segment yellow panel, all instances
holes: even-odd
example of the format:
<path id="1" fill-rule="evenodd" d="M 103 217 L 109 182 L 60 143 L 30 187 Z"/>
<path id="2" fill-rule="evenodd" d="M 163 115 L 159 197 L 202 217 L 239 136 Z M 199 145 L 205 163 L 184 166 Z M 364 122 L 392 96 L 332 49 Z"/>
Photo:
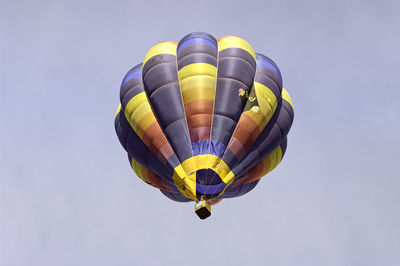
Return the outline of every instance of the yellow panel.
<path id="1" fill-rule="evenodd" d="M 207 75 L 195 75 L 197 76 L 192 76 L 187 78 L 180 82 L 180 83 L 182 90 L 189 90 L 191 89 L 200 87 L 211 88 L 215 91 L 215 87 L 216 77 L 211 76 Z"/>
<path id="2" fill-rule="evenodd" d="M 269 88 L 262 84 L 257 82 L 254 82 L 254 86 L 256 94 L 257 99 L 259 103 L 260 110 L 267 116 L 270 114 L 272 117 L 271 110 L 273 114 L 274 111 L 275 112 L 277 105 L 277 100 L 274 93 Z"/>
<path id="3" fill-rule="evenodd" d="M 171 42 L 167 41 L 169 42 L 164 42 L 154 45 L 147 53 L 143 62 L 143 67 L 147 61 L 152 57 L 161 54 L 167 54 L 176 55 L 177 45 L 177 43 L 175 42 Z"/>
<path id="4" fill-rule="evenodd" d="M 215 90 L 216 78 L 211 76 L 205 75 L 197 75 L 186 78 L 180 82 L 182 93 L 183 100 L 184 104 L 186 104 L 196 100 L 207 100 L 214 101 Z"/>
<path id="5" fill-rule="evenodd" d="M 134 110 L 138 108 L 142 103 L 147 102 L 148 102 L 147 96 L 146 96 L 145 92 L 141 92 L 133 97 L 128 103 L 125 108 L 125 113 L 130 115 L 132 114 Z"/>
<path id="6" fill-rule="evenodd" d="M 136 126 L 137 127 L 138 127 L 145 132 L 146 132 L 147 129 L 157 121 L 152 112 L 148 112 L 142 119 L 140 119 Z"/>
<path id="7" fill-rule="evenodd" d="M 183 103 L 185 104 L 198 100 L 204 100 L 213 101 L 214 99 L 215 92 L 214 90 L 210 88 L 200 87 L 196 87 L 189 89 L 184 89 L 186 90 L 182 91 Z"/>
<path id="8" fill-rule="evenodd" d="M 195 171 L 196 167 L 195 161 L 193 157 L 191 157 L 187 159 L 183 162 L 181 164 L 183 168 L 186 173 L 190 173 Z"/>
<path id="9" fill-rule="evenodd" d="M 271 162 L 269 156 L 268 156 L 262 161 L 263 165 L 262 171 L 260 175 L 257 179 L 258 179 L 266 175 L 270 170 L 270 166 Z"/>
<path id="10" fill-rule="evenodd" d="M 138 176 L 143 180 L 148 183 L 148 179 L 147 181 L 145 174 L 144 176 L 143 170 L 144 170 L 141 164 L 136 161 L 136 167 Z"/>
<path id="11" fill-rule="evenodd" d="M 149 180 L 146 175 L 146 174 L 142 172 L 147 169 L 135 160 L 132 158 L 131 164 L 132 168 L 138 177 L 142 179 L 145 182 L 149 184 L 150 184 Z"/>
<path id="12" fill-rule="evenodd" d="M 265 116 L 261 111 L 255 112 L 251 110 L 249 110 L 242 113 L 242 115 L 245 114 L 249 117 L 257 124 L 260 131 L 261 133 L 263 129 L 264 129 L 267 124 L 267 120 Z"/>
<path id="13" fill-rule="evenodd" d="M 131 120 L 132 120 L 136 123 L 142 119 L 145 116 L 149 113 L 153 113 L 152 112 L 151 108 L 148 102 L 144 102 L 136 108 L 131 114 Z"/>
<path id="14" fill-rule="evenodd" d="M 276 163 L 274 167 L 275 168 L 278 166 L 282 159 L 282 150 L 280 146 L 278 146 L 275 150 L 276 153 L 278 154 L 276 155 L 277 157 Z"/>
<path id="15" fill-rule="evenodd" d="M 268 171 L 269 172 L 273 170 L 275 165 L 276 165 L 277 159 L 276 153 L 275 150 L 269 155 L 270 159 L 270 167 Z"/>
<path id="16" fill-rule="evenodd" d="M 256 61 L 256 56 L 254 51 L 250 44 L 248 42 L 241 38 L 234 36 L 225 36 L 218 40 L 218 50 L 219 52 L 225 49 L 232 48 L 240 48 L 250 53 Z"/>
<path id="17" fill-rule="evenodd" d="M 286 100 L 292 107 L 294 110 L 293 104 L 291 98 L 289 94 L 285 88 L 283 88 L 282 93 L 281 95 L 282 99 Z"/>
<path id="18" fill-rule="evenodd" d="M 234 173 L 230 171 L 223 180 L 223 181 L 228 187 L 231 184 L 235 177 Z M 220 193 L 220 195 L 223 194 L 226 188 Z"/>
<path id="19" fill-rule="evenodd" d="M 154 123 L 156 119 L 152 111 L 145 92 L 143 92 L 138 94 L 131 99 L 126 106 L 125 111 L 125 115 L 129 123 L 138 136 L 142 139 L 143 134 L 150 125 Z M 146 117 L 146 120 L 142 119 Z"/>
<path id="20" fill-rule="evenodd" d="M 174 183 L 180 192 L 182 194 L 188 198 L 193 199 L 191 200 L 197 201 L 196 192 L 196 173 L 194 172 L 190 174 L 186 174 L 186 173 L 181 164 L 174 168 L 174 172 L 173 177 Z"/>
<path id="21" fill-rule="evenodd" d="M 198 155 L 190 158 L 186 160 L 174 169 L 174 173 L 173 178 L 175 185 L 181 193 L 187 197 L 197 201 L 196 192 L 196 171 L 200 169 L 206 169 L 208 168 L 214 170 L 221 178 L 225 183 L 225 177 L 230 170 L 227 164 L 220 158 L 214 155 L 208 154 Z"/>
<path id="22" fill-rule="evenodd" d="M 134 172 L 137 174 L 136 165 L 136 161 L 132 158 L 131 162 L 131 166 Z"/>
<path id="23" fill-rule="evenodd" d="M 278 166 L 282 158 L 282 151 L 280 146 L 278 146 L 274 151 L 263 160 L 264 165 L 263 168 L 262 174 L 260 177 L 260 178 L 264 176 L 270 172 Z"/>
<path id="24" fill-rule="evenodd" d="M 211 90 L 215 90 L 216 81 L 216 77 L 211 76 L 207 75 L 197 75 L 189 77 L 188 77 L 181 81 L 180 82 L 181 87 L 183 91 L 188 90 L 195 89 L 199 87 L 213 89 Z"/>
<path id="25" fill-rule="evenodd" d="M 132 113 L 131 118 L 134 122 L 136 126 L 136 127 L 140 127 L 145 132 L 149 125 L 153 124 L 156 120 L 156 119 L 153 113 L 149 104 L 148 103 L 144 103 L 141 105 Z"/>
<path id="26" fill-rule="evenodd" d="M 210 154 L 203 154 L 205 155 L 200 155 L 194 156 L 197 169 L 197 170 L 202 169 L 211 169 L 217 173 L 221 178 L 223 181 L 226 175 L 226 174 L 230 172 L 229 166 L 220 158 L 214 155 Z"/>
<path id="27" fill-rule="evenodd" d="M 121 110 L 122 108 L 121 104 L 119 104 L 119 105 L 116 112 L 115 116 L 114 120 L 118 114 Z"/>
<path id="28" fill-rule="evenodd" d="M 178 71 L 179 78 L 181 81 L 186 78 L 189 77 L 197 75 L 208 75 L 214 77 L 218 76 L 217 75 L 217 69 L 215 66 L 205 63 L 195 63 L 187 65 Z"/>

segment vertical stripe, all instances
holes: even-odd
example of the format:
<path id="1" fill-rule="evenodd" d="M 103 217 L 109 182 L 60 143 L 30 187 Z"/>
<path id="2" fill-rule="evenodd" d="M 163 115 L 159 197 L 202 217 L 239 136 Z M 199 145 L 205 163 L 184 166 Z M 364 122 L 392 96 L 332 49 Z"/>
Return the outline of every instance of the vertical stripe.
<path id="1" fill-rule="evenodd" d="M 195 167 L 188 128 L 182 100 L 182 96 L 178 78 L 176 52 L 177 43 L 162 43 L 154 46 L 146 55 L 142 70 L 143 80 L 145 86 L 145 90 L 151 104 L 152 111 L 161 127 L 165 133 L 178 159 L 178 164 L 175 168 L 174 180 L 176 181 L 175 185 L 186 195 L 194 199 L 195 197 Z"/>
<path id="2" fill-rule="evenodd" d="M 211 123 L 211 119 L 215 95 L 215 91 L 217 72 L 217 41 L 210 35 L 202 33 L 195 33 L 184 37 L 179 43 L 178 48 L 177 59 L 179 79 L 188 127 L 193 150 L 193 145 L 197 146 L 197 141 L 210 141 Z M 200 156 L 194 156 L 195 162 L 196 183 L 202 183 L 206 181 L 200 177 L 203 169 L 209 168 L 204 163 Z"/>
<path id="3" fill-rule="evenodd" d="M 211 133 L 211 140 L 221 143 L 226 146 L 229 144 L 244 107 L 246 101 L 241 98 L 240 92 L 248 93 L 253 83 L 256 68 L 255 53 L 249 44 L 244 40 L 240 38 L 232 36 L 228 36 L 220 39 L 218 42 L 218 70 L 216 90 L 215 103 L 213 113 L 213 119 Z M 222 154 L 219 154 L 219 162 L 224 161 L 228 166 L 233 164 L 234 158 L 224 158 L 226 151 Z M 223 177 L 224 183 L 227 177 Z"/>

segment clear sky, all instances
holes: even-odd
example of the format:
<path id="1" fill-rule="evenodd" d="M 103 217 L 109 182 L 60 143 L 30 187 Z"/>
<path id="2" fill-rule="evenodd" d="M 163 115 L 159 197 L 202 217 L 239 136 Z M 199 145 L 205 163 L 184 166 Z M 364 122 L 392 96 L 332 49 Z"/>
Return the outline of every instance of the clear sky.
<path id="1" fill-rule="evenodd" d="M 331 1 L 165 1 L 0 1 L 0 266 L 47 266 L 204 265 L 280 265 L 285 266 L 400 265 L 400 189 L 399 173 L 400 127 L 399 122 L 400 72 L 400 1 L 345 0 Z M 227 35 L 237 35 L 247 40 L 255 50 L 272 58 L 280 66 L 285 86 L 291 94 L 295 108 L 295 119 L 289 138 L 287 153 L 281 164 L 250 193 L 240 198 L 225 200 L 213 208 L 213 216 L 202 222 L 194 213 L 193 203 L 181 204 L 168 200 L 157 190 L 148 186 L 135 176 L 114 131 L 113 119 L 119 100 L 119 86 L 124 75 L 131 67 L 142 61 L 147 50 L 156 43 L 168 40 L 176 41 L 192 31 L 207 31 L 217 38 Z"/>

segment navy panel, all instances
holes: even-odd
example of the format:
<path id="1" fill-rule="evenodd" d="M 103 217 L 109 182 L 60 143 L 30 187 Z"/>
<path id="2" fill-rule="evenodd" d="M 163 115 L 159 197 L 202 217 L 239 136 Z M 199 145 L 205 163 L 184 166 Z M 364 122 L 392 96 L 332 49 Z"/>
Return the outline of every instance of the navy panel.
<path id="1" fill-rule="evenodd" d="M 116 117 L 115 116 L 114 124 L 117 136 L 121 144 L 126 151 L 127 149 L 126 144 L 127 136 L 128 138 L 129 129 L 131 128 L 125 117 L 123 110 L 122 108 L 120 112 L 118 112 L 118 113 Z M 121 117 L 122 115 L 125 119 L 123 119 Z"/>
<path id="2" fill-rule="evenodd" d="M 125 108 L 129 101 L 135 96 L 140 93 L 144 92 L 144 87 L 142 83 L 140 84 L 138 84 L 130 89 L 126 91 L 127 92 L 123 95 L 121 95 L 122 99 L 121 100 L 121 104 L 123 108 Z M 141 76 L 140 79 L 141 81 Z"/>
<path id="3" fill-rule="evenodd" d="M 205 199 L 215 198 L 216 197 L 222 192 L 226 185 L 224 184 L 226 183 L 221 183 L 214 185 L 202 185 L 198 183 L 196 183 L 196 194 L 197 198 L 201 198 L 201 196 L 204 196 Z"/>
<path id="4" fill-rule="evenodd" d="M 138 64 L 127 73 L 121 85 L 120 92 L 120 101 L 123 108 L 125 108 L 128 102 L 135 96 L 140 93 L 144 91 L 144 86 L 142 80 L 141 64 Z"/>
<path id="5" fill-rule="evenodd" d="M 233 120 L 227 117 L 218 115 L 214 115 L 213 122 L 213 126 L 211 140 L 217 142 L 221 143 L 226 146 L 227 146 L 230 140 L 232 133 L 234 130 L 236 126 L 236 122 Z"/>
<path id="6" fill-rule="evenodd" d="M 219 52 L 219 56 L 222 58 L 223 57 L 231 57 L 240 58 L 240 59 L 245 61 L 249 64 L 250 64 L 254 71 L 256 67 L 256 62 L 251 54 L 244 50 L 239 48 L 227 48 L 229 49 L 225 49 Z"/>
<path id="7" fill-rule="evenodd" d="M 147 72 L 153 68 L 154 67 L 161 64 L 161 65 L 166 63 L 170 64 L 175 62 L 176 60 L 176 56 L 171 54 L 159 54 L 152 57 L 147 61 L 146 61 L 145 65 L 142 66 L 142 72 L 143 78 L 147 73 Z"/>
<path id="8" fill-rule="evenodd" d="M 215 48 L 213 49 L 217 49 L 217 40 L 211 35 L 207 33 L 203 32 L 193 32 L 183 37 L 180 41 L 178 45 L 178 52 L 181 52 L 181 48 L 182 49 L 186 46 L 190 45 L 194 43 L 202 43 L 205 45 L 210 45 L 208 46 Z"/>
<path id="9" fill-rule="evenodd" d="M 224 156 L 223 154 L 223 159 L 227 164 L 230 169 L 234 168 L 233 167 L 238 161 L 236 157 L 233 152 L 229 149 L 228 148 L 225 152 Z"/>
<path id="10" fill-rule="evenodd" d="M 218 115 L 214 115 L 213 123 L 212 127 L 213 133 L 211 136 L 211 140 L 222 143 L 226 146 L 228 146 L 229 140 L 231 139 L 232 133 L 235 129 L 237 123 L 228 117 Z"/>
<path id="11" fill-rule="evenodd" d="M 178 76 L 176 66 L 175 64 L 168 63 L 164 63 L 155 66 L 149 70 L 145 75 L 143 71 L 144 76 L 143 80 L 145 85 L 145 90 L 149 97 L 156 90 L 160 87 L 167 84 L 172 83 L 177 83 L 178 81 Z"/>
<path id="12" fill-rule="evenodd" d="M 187 198 L 181 194 L 175 193 L 169 191 L 161 190 L 160 188 L 161 193 L 163 194 L 170 199 L 179 202 L 191 202 L 192 200 L 188 198 Z"/>
<path id="13" fill-rule="evenodd" d="M 281 143 L 280 145 L 282 154 L 282 158 L 283 158 L 286 152 L 287 146 L 287 137 L 285 137 Z"/>
<path id="14" fill-rule="evenodd" d="M 120 87 L 121 89 L 121 94 L 125 92 L 123 91 L 126 90 L 126 89 L 136 85 L 135 83 L 135 79 L 137 83 L 137 77 L 139 77 L 141 76 L 141 72 L 142 64 L 137 64 L 137 65 L 128 71 L 126 75 L 125 75 Z"/>
<path id="15" fill-rule="evenodd" d="M 169 166 L 164 166 L 158 159 L 147 147 L 132 129 L 129 124 L 124 115 L 123 109 L 117 115 L 115 122 L 115 126 L 116 132 L 121 144 L 131 157 L 141 164 L 147 168 L 151 170 L 159 176 L 168 181 L 172 181 L 173 168 Z"/>
<path id="16" fill-rule="evenodd" d="M 191 143 L 186 120 L 178 78 L 176 56 L 167 54 L 155 55 L 147 61 L 143 67 L 143 74 L 142 72 L 146 92 L 149 98 L 150 103 L 154 113 L 160 125 L 165 132 L 172 147 L 180 162 L 182 162 L 192 156 L 191 147 Z M 170 163 L 176 163 L 175 161 Z"/>
<path id="17" fill-rule="evenodd" d="M 284 108 L 288 113 L 292 121 L 294 120 L 294 112 L 293 108 L 286 100 L 282 99 L 282 108 Z"/>
<path id="18" fill-rule="evenodd" d="M 218 78 L 229 78 L 237 80 L 244 84 L 245 88 L 241 87 L 245 90 L 252 86 L 255 70 L 247 61 L 238 58 L 232 57 L 220 57 L 218 63 Z"/>
<path id="19" fill-rule="evenodd" d="M 239 179 L 248 171 L 253 167 L 259 162 L 262 160 L 262 155 L 257 148 L 245 156 L 244 155 L 235 166 L 231 170 L 234 174 L 235 175 L 235 179 Z"/>
<path id="20" fill-rule="evenodd" d="M 216 185 L 222 183 L 222 179 L 220 177 L 216 172 L 211 169 L 201 169 L 196 171 L 196 182 L 201 185 Z"/>
<path id="21" fill-rule="evenodd" d="M 264 71 L 268 71 L 268 73 L 267 75 L 274 79 L 279 85 L 281 88 L 282 86 L 282 76 L 280 71 L 278 67 L 274 61 L 268 57 L 262 54 L 258 53 L 256 53 L 257 63 L 257 65 L 264 69 L 261 70 Z M 272 71 L 273 73 L 269 72 Z"/>
<path id="22" fill-rule="evenodd" d="M 274 94 L 277 99 L 279 99 L 281 98 L 281 94 L 282 88 L 273 80 L 269 77 L 262 74 L 257 70 L 257 72 L 255 76 L 255 81 L 264 85 L 270 89 Z"/>
<path id="23" fill-rule="evenodd" d="M 239 90 L 242 89 L 246 90 L 248 89 L 245 84 L 241 82 L 234 79 L 218 78 L 217 83 L 217 88 L 215 97 L 214 110 L 214 114 L 226 116 L 237 122 L 242 112 L 244 105 L 243 101 L 239 95 Z"/>
<path id="24" fill-rule="evenodd" d="M 228 187 L 224 193 L 224 194 L 219 197 L 221 198 L 228 198 L 239 197 L 249 192 L 255 188 L 258 183 L 259 183 L 260 179 L 257 180 L 246 184 L 245 184 L 232 188 L 233 187 Z"/>
<path id="25" fill-rule="evenodd" d="M 152 108 L 157 116 L 159 122 L 162 128 L 166 128 L 170 124 L 177 120 L 184 118 L 184 110 L 182 105 L 180 88 L 178 83 L 170 83 L 158 88 L 150 97 L 150 101 Z"/>
<path id="26" fill-rule="evenodd" d="M 168 164 L 172 166 L 174 168 L 178 166 L 179 164 L 180 166 L 180 161 L 177 156 L 175 152 L 172 156 L 167 159 Z"/>
<path id="27" fill-rule="evenodd" d="M 182 118 L 168 125 L 165 129 L 166 135 L 171 136 L 169 140 L 170 143 L 178 157 L 181 162 L 191 157 L 192 157 L 192 152 L 191 145 L 188 145 L 188 143 L 191 143 L 190 138 L 190 137 L 187 130 L 182 130 L 187 127 L 186 122 L 184 118 Z"/>
<path id="28" fill-rule="evenodd" d="M 195 52 L 195 53 L 188 54 L 187 56 L 183 57 L 180 59 L 178 59 L 178 70 L 188 65 L 195 63 L 206 63 L 212 65 L 216 67 L 217 65 L 217 60 L 215 56 L 212 56 L 208 54 Z"/>

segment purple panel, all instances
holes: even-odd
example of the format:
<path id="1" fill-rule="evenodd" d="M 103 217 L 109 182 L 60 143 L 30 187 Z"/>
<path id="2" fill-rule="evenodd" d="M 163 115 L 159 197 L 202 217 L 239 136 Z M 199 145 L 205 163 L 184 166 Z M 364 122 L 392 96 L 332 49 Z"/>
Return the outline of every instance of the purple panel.
<path id="1" fill-rule="evenodd" d="M 115 126 L 116 132 L 121 144 L 131 157 L 147 168 L 151 170 L 159 176 L 163 178 L 168 181 L 172 181 L 173 168 L 167 164 L 165 167 L 158 159 L 147 147 L 132 129 L 123 114 L 123 109 L 118 114 L 115 120 Z"/>
<path id="2" fill-rule="evenodd" d="M 219 198 L 228 198 L 239 197 L 249 192 L 256 187 L 260 180 L 257 180 L 250 183 L 244 184 L 237 187 L 232 188 L 232 186 L 228 187 L 224 193 L 223 195 L 219 196 Z"/>
<path id="3" fill-rule="evenodd" d="M 170 199 L 179 202 L 191 202 L 192 200 L 188 198 L 187 199 L 184 195 L 177 193 L 173 193 L 168 191 L 162 190 L 160 188 L 161 193 L 163 194 Z"/>
<path id="4" fill-rule="evenodd" d="M 200 199 L 201 196 L 203 196 L 207 199 L 213 198 L 217 196 L 218 196 L 218 194 L 222 192 L 225 187 L 225 183 L 221 183 L 216 185 L 202 185 L 197 183 L 196 186 L 196 196 Z"/>
<path id="5" fill-rule="evenodd" d="M 196 180 L 197 184 L 204 185 L 217 185 L 221 183 L 222 183 L 222 179 L 220 177 L 216 172 L 211 169 L 201 169 L 196 171 Z"/>
<path id="6" fill-rule="evenodd" d="M 201 155 L 206 154 L 210 154 L 214 155 L 218 157 L 221 157 L 224 152 L 227 146 L 223 144 L 218 142 L 205 140 L 201 140 L 193 143 L 192 144 L 193 156 Z"/>

